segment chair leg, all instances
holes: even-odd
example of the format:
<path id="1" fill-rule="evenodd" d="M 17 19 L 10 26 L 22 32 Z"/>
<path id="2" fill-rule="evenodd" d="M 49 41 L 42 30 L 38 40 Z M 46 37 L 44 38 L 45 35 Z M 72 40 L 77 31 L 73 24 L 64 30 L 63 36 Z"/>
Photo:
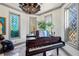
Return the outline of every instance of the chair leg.
<path id="1" fill-rule="evenodd" d="M 43 56 L 46 56 L 46 52 L 43 52 Z"/>
<path id="2" fill-rule="evenodd" d="M 59 54 L 59 48 L 57 48 L 57 57 Z"/>

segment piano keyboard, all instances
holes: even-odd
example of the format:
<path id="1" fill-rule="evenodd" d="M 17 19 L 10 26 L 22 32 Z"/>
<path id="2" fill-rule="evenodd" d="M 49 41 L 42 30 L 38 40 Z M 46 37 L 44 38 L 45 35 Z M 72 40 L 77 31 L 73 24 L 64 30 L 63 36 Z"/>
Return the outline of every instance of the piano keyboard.
<path id="1" fill-rule="evenodd" d="M 59 43 L 53 44 L 45 46 L 35 48 L 31 48 L 30 47 L 29 52 L 42 49 L 50 47 L 61 44 L 64 44 L 61 42 Z"/>

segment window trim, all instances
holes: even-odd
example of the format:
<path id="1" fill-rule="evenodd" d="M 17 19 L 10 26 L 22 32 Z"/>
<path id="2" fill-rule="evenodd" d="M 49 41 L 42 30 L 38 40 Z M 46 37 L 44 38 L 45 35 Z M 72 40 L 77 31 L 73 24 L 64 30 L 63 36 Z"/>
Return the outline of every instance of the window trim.
<path id="1" fill-rule="evenodd" d="M 9 39 L 11 39 L 12 40 L 17 38 L 18 39 L 22 38 L 21 37 L 21 29 L 20 31 L 21 28 L 20 23 L 21 25 L 20 18 L 20 14 L 16 13 L 10 11 L 9 14 Z M 18 21 L 19 25 L 19 37 L 14 37 L 12 38 L 10 34 L 11 34 L 10 23 L 10 14 L 16 15 L 19 16 L 19 23 Z"/>
<path id="2" fill-rule="evenodd" d="M 69 4 L 64 8 L 64 20 L 65 18 L 64 23 L 64 41 L 70 46 L 78 50 L 79 49 L 78 46 L 76 46 L 73 44 L 68 43 L 68 40 L 66 38 L 65 25 L 65 19 L 66 21 L 65 14 L 66 10 L 70 8 L 71 7 L 73 3 Z M 77 39 L 77 42 L 79 40 L 78 37 L 79 33 L 78 35 L 78 7 L 77 9 L 77 37 L 76 35 Z M 76 5 L 78 6 L 77 2 Z"/>

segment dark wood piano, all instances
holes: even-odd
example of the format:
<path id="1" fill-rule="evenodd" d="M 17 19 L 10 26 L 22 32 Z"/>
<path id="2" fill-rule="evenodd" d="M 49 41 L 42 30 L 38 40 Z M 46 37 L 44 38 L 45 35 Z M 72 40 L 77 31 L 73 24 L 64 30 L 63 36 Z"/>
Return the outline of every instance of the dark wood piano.
<path id="1" fill-rule="evenodd" d="M 59 53 L 59 48 L 63 47 L 64 45 L 65 47 L 65 44 L 62 40 L 61 42 L 61 37 L 56 37 L 53 36 L 49 37 L 39 37 L 35 39 L 31 40 L 26 40 L 26 56 L 29 56 L 41 53 L 43 53 L 43 56 L 46 56 L 46 51 L 53 50 L 53 49 L 57 49 L 57 56 Z"/>

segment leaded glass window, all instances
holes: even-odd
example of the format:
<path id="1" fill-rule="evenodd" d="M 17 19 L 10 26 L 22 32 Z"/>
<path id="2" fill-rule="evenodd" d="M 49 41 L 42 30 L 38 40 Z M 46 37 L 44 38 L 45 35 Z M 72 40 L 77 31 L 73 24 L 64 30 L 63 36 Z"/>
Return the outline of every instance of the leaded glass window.
<path id="1" fill-rule="evenodd" d="M 19 15 L 18 15 L 11 13 L 10 14 L 10 34 L 11 38 L 19 37 L 20 35 L 19 27 L 19 23 L 20 19 L 19 21 Z"/>
<path id="2" fill-rule="evenodd" d="M 71 4 L 71 6 L 70 7 L 66 9 L 65 14 L 65 26 L 66 34 L 66 38 L 71 45 L 77 46 L 77 39 L 78 41 L 77 36 L 77 24 L 78 26 L 77 21 L 77 4 Z"/>

